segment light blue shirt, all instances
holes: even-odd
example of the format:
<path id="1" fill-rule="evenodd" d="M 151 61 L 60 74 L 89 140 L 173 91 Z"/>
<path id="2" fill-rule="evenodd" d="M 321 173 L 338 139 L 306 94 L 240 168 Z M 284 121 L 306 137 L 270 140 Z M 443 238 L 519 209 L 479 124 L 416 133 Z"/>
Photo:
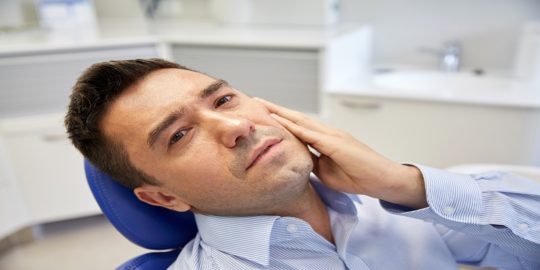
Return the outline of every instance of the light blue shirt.
<path id="1" fill-rule="evenodd" d="M 490 266 L 507 269 L 540 269 L 540 184 L 516 175 L 499 172 L 491 172 L 475 175 L 457 174 L 417 165 L 423 174 L 429 207 L 418 210 L 412 210 L 368 197 L 341 193 L 327 188 L 314 179 L 312 183 L 328 208 L 335 245 L 329 242 L 317 233 L 303 220 L 291 217 L 269 216 L 227 217 L 195 214 L 199 232 L 196 237 L 184 247 L 175 263 L 170 266 L 169 270 L 192 269 L 307 269 L 311 270 L 358 269 L 384 270 L 391 269 L 437 270 L 458 269 L 458 263 L 480 266 Z"/>

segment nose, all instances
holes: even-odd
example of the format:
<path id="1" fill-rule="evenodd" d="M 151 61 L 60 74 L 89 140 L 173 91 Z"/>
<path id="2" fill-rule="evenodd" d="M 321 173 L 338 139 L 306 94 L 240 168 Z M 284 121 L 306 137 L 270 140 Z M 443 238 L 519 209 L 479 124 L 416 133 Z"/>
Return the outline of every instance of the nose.
<path id="1" fill-rule="evenodd" d="M 229 114 L 225 114 L 217 112 L 210 112 L 206 114 L 206 117 L 209 122 L 209 126 L 211 131 L 215 134 L 217 139 L 221 141 L 224 146 L 231 148 L 235 147 L 239 140 L 248 138 L 254 130 L 254 126 L 252 122 L 248 119 L 242 116 L 235 115 Z"/>

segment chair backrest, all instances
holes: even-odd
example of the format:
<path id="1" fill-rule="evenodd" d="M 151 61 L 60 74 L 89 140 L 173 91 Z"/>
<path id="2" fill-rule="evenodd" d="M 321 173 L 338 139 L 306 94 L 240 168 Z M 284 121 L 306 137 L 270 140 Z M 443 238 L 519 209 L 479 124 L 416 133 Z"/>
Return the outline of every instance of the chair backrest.
<path id="1" fill-rule="evenodd" d="M 131 190 L 121 185 L 92 165 L 87 159 L 84 163 L 87 180 L 94 197 L 104 214 L 117 230 L 133 243 L 149 249 L 158 250 L 176 249 L 176 251 L 146 254 L 133 259 L 123 264 L 120 269 L 160 269 L 152 262 L 153 258 L 159 264 L 171 259 L 170 264 L 180 249 L 196 235 L 197 229 L 192 212 L 182 213 L 150 205 L 142 202 L 135 196 Z M 149 268 L 133 267 L 142 263 L 153 266 Z"/>
<path id="2" fill-rule="evenodd" d="M 177 249 L 166 252 L 153 252 L 144 254 L 136 257 L 127 261 L 118 267 L 117 266 L 116 270 L 165 270 L 175 261 L 179 254 L 180 249 Z"/>

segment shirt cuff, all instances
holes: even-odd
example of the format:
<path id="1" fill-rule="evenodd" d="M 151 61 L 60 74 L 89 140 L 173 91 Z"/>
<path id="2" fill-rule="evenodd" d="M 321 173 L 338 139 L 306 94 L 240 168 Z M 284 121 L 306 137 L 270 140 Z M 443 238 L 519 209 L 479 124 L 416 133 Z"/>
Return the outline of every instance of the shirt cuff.
<path id="1" fill-rule="evenodd" d="M 433 222 L 449 226 L 455 228 L 461 225 L 471 224 L 486 225 L 487 223 L 482 220 L 482 193 L 480 188 L 471 175 L 459 174 L 437 169 L 414 164 L 409 164 L 418 168 L 422 173 L 424 180 L 426 192 L 426 196 L 429 207 L 416 210 L 384 201 L 380 201 L 383 208 L 392 213 Z"/>

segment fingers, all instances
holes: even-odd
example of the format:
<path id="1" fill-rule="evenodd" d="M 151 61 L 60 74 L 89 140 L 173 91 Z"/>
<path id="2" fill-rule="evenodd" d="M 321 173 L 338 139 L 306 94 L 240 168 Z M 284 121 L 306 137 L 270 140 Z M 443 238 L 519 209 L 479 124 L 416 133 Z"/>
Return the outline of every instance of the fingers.
<path id="1" fill-rule="evenodd" d="M 311 145 L 312 144 L 316 143 L 320 139 L 315 132 L 302 126 L 298 125 L 290 120 L 282 117 L 282 116 L 275 114 L 271 114 L 272 117 L 288 130 L 291 132 L 301 140 Z"/>
<path id="2" fill-rule="evenodd" d="M 270 112 L 280 116 L 283 118 L 287 119 L 296 124 L 301 126 L 315 131 L 322 132 L 328 134 L 332 134 L 334 133 L 332 129 L 317 121 L 310 118 L 302 113 L 280 106 L 259 98 L 253 98 L 264 105 Z"/>
<path id="3" fill-rule="evenodd" d="M 272 117 L 302 141 L 313 147 L 316 150 L 321 153 L 330 155 L 334 152 L 333 148 L 334 144 L 332 138 L 328 135 L 308 129 L 302 126 L 298 125 L 287 119 L 275 114 L 271 114 Z"/>
<path id="4" fill-rule="evenodd" d="M 254 99 L 259 102 L 263 104 L 270 112 L 281 116 L 286 118 L 296 123 L 296 122 L 300 121 L 302 117 L 304 117 L 302 113 L 280 106 L 272 103 L 263 99 L 255 97 Z"/>

